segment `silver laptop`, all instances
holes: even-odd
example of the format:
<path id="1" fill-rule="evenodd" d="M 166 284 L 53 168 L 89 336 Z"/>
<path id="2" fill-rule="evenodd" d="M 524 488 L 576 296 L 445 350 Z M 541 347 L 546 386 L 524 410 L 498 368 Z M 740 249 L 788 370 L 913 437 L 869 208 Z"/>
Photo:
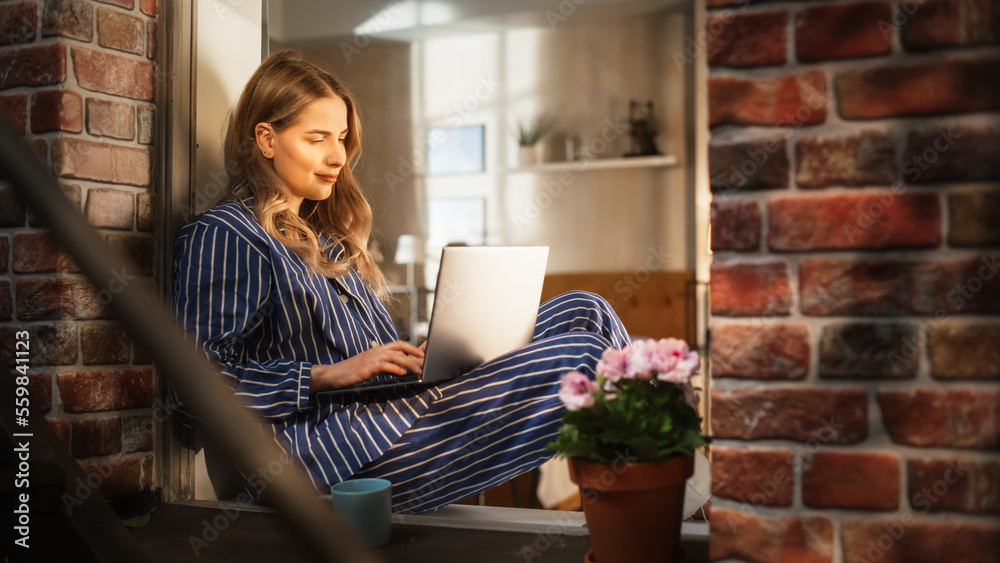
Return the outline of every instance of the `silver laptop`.
<path id="1" fill-rule="evenodd" d="M 402 376 L 381 375 L 348 387 L 320 392 L 324 394 L 340 394 L 446 380 L 464 375 L 480 365 L 527 344 L 532 340 L 547 262 L 548 247 L 475 247 L 455 246 L 443 248 L 435 292 L 422 374 Z"/>

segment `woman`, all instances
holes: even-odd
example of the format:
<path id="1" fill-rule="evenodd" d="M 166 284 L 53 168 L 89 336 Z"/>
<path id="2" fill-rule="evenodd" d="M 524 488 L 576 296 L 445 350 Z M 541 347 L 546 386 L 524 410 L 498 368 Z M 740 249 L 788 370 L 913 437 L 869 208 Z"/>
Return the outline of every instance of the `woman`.
<path id="1" fill-rule="evenodd" d="M 591 374 L 604 348 L 625 346 L 629 341 L 617 317 L 602 298 L 575 291 L 541 305 L 532 344 L 480 366 L 465 376 L 444 383 L 353 394 L 317 395 L 318 391 L 349 385 L 381 374 L 420 373 L 424 350 L 399 340 L 381 299 L 386 281 L 366 249 L 372 222 L 371 211 L 351 172 L 360 152 L 361 128 L 354 98 L 334 76 L 286 52 L 267 58 L 248 82 L 230 119 L 225 146 L 227 162 L 238 164 L 230 198 L 182 227 L 175 249 L 173 309 L 188 334 L 218 368 L 244 403 L 267 422 L 266 427 L 286 454 L 304 468 L 318 490 L 325 492 L 329 485 L 355 476 L 382 477 L 393 482 L 394 511 L 415 513 L 432 510 L 482 491 L 541 464 L 552 454 L 543 448 L 556 434 L 563 410 L 557 396 L 561 374 L 574 369 Z"/>

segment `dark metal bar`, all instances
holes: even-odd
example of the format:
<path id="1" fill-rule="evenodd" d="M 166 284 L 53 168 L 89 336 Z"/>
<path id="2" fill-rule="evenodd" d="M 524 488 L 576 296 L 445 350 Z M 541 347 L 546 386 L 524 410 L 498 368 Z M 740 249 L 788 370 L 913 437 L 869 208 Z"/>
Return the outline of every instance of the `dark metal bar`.
<path id="1" fill-rule="evenodd" d="M 148 563 L 150 560 L 133 537 L 125 528 L 98 489 L 90 486 L 78 462 L 66 448 L 38 410 L 32 404 L 26 426 L 16 426 L 13 412 L 0 418 L 0 427 L 16 449 L 22 447 L 29 454 L 30 472 L 30 485 L 28 501 L 31 517 L 31 529 L 57 532 L 56 542 L 33 537 L 24 559 L 19 558 L 18 548 L 9 548 L 16 560 L 57 561 L 81 556 L 75 550 L 86 549 L 93 558 L 103 563 Z M 0 366 L 0 395 L 11 399 L 15 397 L 15 376 L 7 366 Z M 23 489 L 14 489 L 14 493 L 25 493 Z M 13 401 L 9 401 L 4 407 L 13 407 Z M 85 485 L 82 494 L 76 491 Z"/>
<path id="2" fill-rule="evenodd" d="M 187 407 L 204 422 L 209 432 L 225 445 L 237 464 L 249 473 L 262 468 L 283 455 L 275 443 L 266 439 L 259 426 L 261 422 L 240 405 L 229 388 L 225 386 L 209 364 L 183 336 L 160 302 L 129 281 L 129 266 L 109 249 L 98 234 L 68 200 L 54 179 L 4 119 L 0 119 L 0 178 L 10 181 L 20 196 L 46 225 L 98 291 L 105 290 L 111 295 L 110 307 L 132 335 L 153 358 L 160 372 L 167 376 Z M 375 562 L 382 560 L 352 533 L 330 503 L 321 501 L 316 491 L 301 471 L 291 468 L 278 474 L 269 486 L 269 501 L 286 516 L 323 561 Z"/>

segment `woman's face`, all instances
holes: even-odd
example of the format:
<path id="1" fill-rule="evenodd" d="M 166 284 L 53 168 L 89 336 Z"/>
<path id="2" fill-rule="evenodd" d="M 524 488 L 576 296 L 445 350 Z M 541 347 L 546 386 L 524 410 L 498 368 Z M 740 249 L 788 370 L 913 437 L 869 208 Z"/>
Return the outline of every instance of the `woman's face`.
<path id="1" fill-rule="evenodd" d="M 304 199 L 322 200 L 331 196 L 338 175 L 345 164 L 347 158 L 345 140 L 348 133 L 348 116 L 346 103 L 339 97 L 318 98 L 306 106 L 295 121 L 283 131 L 277 132 L 268 123 L 258 123 L 257 129 L 258 146 L 266 158 L 271 159 L 277 173 L 286 186 L 293 208 L 296 212 Z"/>

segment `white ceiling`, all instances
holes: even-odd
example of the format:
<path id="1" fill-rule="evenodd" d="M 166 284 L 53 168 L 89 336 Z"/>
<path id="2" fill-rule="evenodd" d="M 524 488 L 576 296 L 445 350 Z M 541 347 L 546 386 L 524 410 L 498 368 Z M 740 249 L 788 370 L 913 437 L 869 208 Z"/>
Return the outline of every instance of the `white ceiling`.
<path id="1" fill-rule="evenodd" d="M 412 41 L 432 37 L 485 32 L 527 27 L 548 28 L 587 22 L 634 17 L 687 5 L 691 0 L 405 0 L 269 0 L 269 34 L 273 40 L 288 46 L 308 47 L 333 46 L 348 38 L 364 41 L 365 35 L 377 40 Z"/>

